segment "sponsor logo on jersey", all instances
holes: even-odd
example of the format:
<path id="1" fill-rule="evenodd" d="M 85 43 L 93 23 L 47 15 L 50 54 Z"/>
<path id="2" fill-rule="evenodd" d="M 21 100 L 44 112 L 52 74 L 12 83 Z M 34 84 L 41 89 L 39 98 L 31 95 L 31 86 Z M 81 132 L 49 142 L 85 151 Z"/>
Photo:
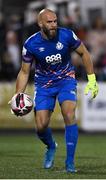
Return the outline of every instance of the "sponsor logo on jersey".
<path id="1" fill-rule="evenodd" d="M 58 41 L 58 43 L 56 45 L 56 49 L 60 50 L 63 49 L 63 44 L 62 43 Z"/>
<path id="2" fill-rule="evenodd" d="M 46 63 L 50 63 L 50 64 L 54 65 L 58 63 L 61 63 L 62 61 L 62 59 L 61 54 L 57 53 L 59 54 L 48 56 L 46 56 L 45 61 L 46 59 Z"/>

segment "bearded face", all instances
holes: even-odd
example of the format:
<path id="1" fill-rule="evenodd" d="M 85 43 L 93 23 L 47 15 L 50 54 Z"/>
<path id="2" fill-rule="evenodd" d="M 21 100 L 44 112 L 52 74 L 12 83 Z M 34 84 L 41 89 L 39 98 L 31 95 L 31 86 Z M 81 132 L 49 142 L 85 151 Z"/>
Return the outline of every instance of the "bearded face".
<path id="1" fill-rule="evenodd" d="M 48 39 L 52 39 L 55 38 L 55 37 L 57 33 L 57 27 L 54 27 L 50 29 L 47 27 L 43 25 L 42 29 L 45 35 L 46 35 Z"/>
<path id="2" fill-rule="evenodd" d="M 56 36 L 57 32 L 57 17 L 55 13 L 47 11 L 47 12 L 44 13 L 40 16 L 39 21 L 39 25 L 41 29 L 41 31 L 44 37 L 48 39 L 52 39 Z"/>

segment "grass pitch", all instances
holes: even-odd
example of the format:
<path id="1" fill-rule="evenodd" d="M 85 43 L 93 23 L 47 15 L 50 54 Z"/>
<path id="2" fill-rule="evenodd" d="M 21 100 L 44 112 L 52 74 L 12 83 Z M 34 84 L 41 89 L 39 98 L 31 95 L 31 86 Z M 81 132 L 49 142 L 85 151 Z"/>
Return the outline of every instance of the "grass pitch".
<path id="1" fill-rule="evenodd" d="M 91 178 L 98 179 L 102 179 L 102 178 L 106 179 L 106 135 L 79 135 L 79 139 L 76 154 L 76 168 L 78 169 L 78 173 L 74 174 L 68 174 L 66 173 L 64 168 L 65 154 L 65 145 L 64 134 L 60 133 L 62 134 L 54 134 L 55 138 L 58 143 L 58 148 L 56 154 L 54 166 L 52 169 L 48 170 L 44 170 L 42 166 L 44 151 L 45 146 L 37 139 L 34 134 L 28 135 L 1 135 L 0 138 L 0 179 L 75 179 L 88 179 L 86 178 L 93 179 Z"/>

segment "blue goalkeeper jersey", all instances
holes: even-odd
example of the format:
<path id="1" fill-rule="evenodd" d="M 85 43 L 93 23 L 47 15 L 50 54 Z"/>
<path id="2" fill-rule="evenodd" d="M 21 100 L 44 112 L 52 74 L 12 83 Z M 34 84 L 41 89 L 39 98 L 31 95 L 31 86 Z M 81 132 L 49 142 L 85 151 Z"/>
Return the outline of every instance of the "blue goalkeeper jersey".
<path id="1" fill-rule="evenodd" d="M 75 78 L 75 74 L 74 67 L 72 64 L 71 59 L 71 51 L 75 50 L 79 46 L 81 42 L 74 33 L 74 32 L 68 29 L 64 28 L 58 28 L 57 31 L 56 37 L 53 39 L 48 40 L 43 38 L 40 31 L 36 33 L 27 39 L 24 44 L 22 54 L 24 63 L 33 63 L 31 62 L 35 61 L 35 85 L 39 85 L 43 87 L 53 86 L 54 85 L 60 81 L 64 79 L 71 79 Z"/>

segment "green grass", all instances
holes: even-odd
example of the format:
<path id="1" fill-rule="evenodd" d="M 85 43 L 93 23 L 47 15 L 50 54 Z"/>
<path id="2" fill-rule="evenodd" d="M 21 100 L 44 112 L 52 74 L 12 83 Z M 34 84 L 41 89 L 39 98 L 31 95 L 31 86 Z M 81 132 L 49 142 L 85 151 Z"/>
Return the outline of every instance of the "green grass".
<path id="1" fill-rule="evenodd" d="M 64 170 L 65 152 L 64 135 L 62 134 L 55 134 L 55 139 L 57 140 L 58 144 L 58 148 L 56 154 L 55 162 L 54 167 L 50 170 L 44 170 L 42 167 L 42 163 L 44 151 L 44 146 L 33 134 L 31 135 L 16 135 L 0 136 L 0 179 L 55 179 L 75 179 L 79 178 L 82 179 L 88 179 L 86 178 L 93 179 L 91 178 L 98 179 L 102 179 L 102 178 L 106 179 L 106 136 L 104 135 L 80 135 L 79 138 L 76 154 L 76 166 L 78 170 L 78 174 L 67 174 Z"/>

